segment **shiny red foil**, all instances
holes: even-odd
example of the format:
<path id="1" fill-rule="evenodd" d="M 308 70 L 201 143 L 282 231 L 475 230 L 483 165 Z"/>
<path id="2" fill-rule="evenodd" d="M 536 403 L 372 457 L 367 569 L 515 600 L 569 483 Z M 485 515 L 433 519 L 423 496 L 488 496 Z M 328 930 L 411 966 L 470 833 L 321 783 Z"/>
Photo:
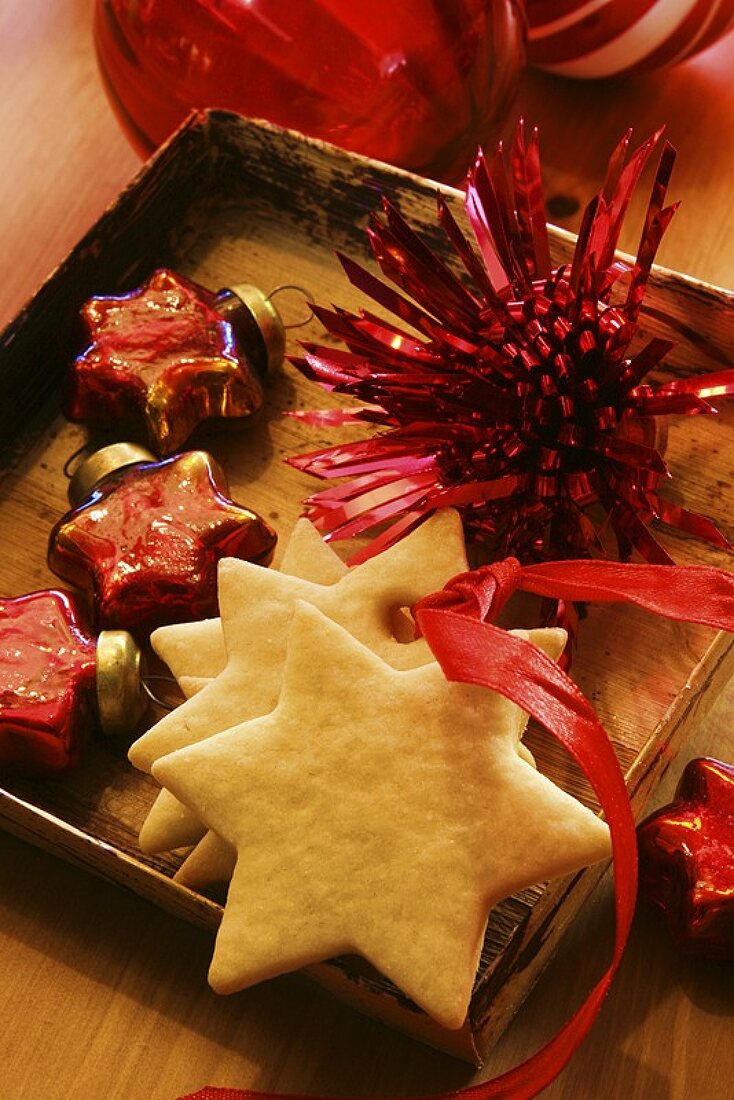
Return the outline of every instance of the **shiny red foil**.
<path id="1" fill-rule="evenodd" d="M 142 435 L 157 454 L 164 456 L 180 448 L 200 422 L 219 417 L 245 417 L 262 407 L 263 389 L 231 325 L 216 308 L 215 294 L 181 276 L 160 268 L 139 288 L 121 296 L 93 297 L 80 311 L 91 343 L 72 365 L 61 405 L 67 418 L 99 426 L 118 428 L 123 435 Z"/>
<path id="2" fill-rule="evenodd" d="M 86 591 L 94 602 L 98 627 L 147 632 L 165 623 L 200 619 L 217 614 L 216 577 L 218 559 L 230 555 L 266 565 L 272 556 L 277 535 L 259 515 L 229 499 L 224 474 L 208 453 L 193 451 L 158 462 L 141 463 L 105 477 L 81 506 L 71 511 L 57 523 L 50 534 L 48 558 L 51 569 L 64 580 Z"/>
<path id="3" fill-rule="evenodd" d="M 94 702 L 96 686 L 96 641 L 87 625 L 84 611 L 75 595 L 57 590 L 49 590 L 0 601 L 0 768 L 31 774 L 60 771 L 74 764 L 94 722 Z"/>
<path id="4" fill-rule="evenodd" d="M 626 209 L 643 169 L 661 139 L 658 132 L 630 155 L 628 133 L 611 156 L 603 188 L 587 206 L 571 263 L 552 266 L 544 212 L 537 131 L 527 141 L 521 124 L 509 154 L 479 155 L 467 178 L 466 211 L 475 241 L 466 238 L 440 194 L 437 219 L 462 277 L 417 235 L 389 200 L 383 199 L 383 217 L 373 215 L 367 232 L 374 256 L 388 284 L 346 256 L 340 258 L 350 282 L 392 316 L 388 322 L 369 310 L 315 309 L 325 328 L 348 349 L 308 344 L 298 367 L 326 389 L 356 398 L 360 404 L 345 412 L 299 412 L 291 414 L 313 425 L 364 422 L 380 429 L 367 438 L 290 458 L 291 464 L 324 480 L 344 479 L 306 499 L 306 513 L 329 538 L 340 539 L 381 531 L 351 562 L 361 561 L 402 537 L 435 507 L 454 506 L 461 512 L 468 537 L 486 546 L 496 558 L 511 554 L 525 562 L 615 554 L 624 561 L 636 550 L 648 562 L 672 562 L 650 527 L 655 520 L 731 550 L 731 544 L 710 520 L 668 500 L 660 490 L 669 476 L 656 423 L 667 416 L 712 413 L 711 399 L 734 394 L 734 369 L 657 385 L 647 379 L 673 345 L 658 337 L 632 351 L 645 289 L 657 248 L 677 207 L 663 205 L 675 151 L 663 143 L 636 260 L 629 264 L 614 255 Z M 608 530 L 617 545 L 608 548 Z"/>
<path id="5" fill-rule="evenodd" d="M 672 937 L 683 951 L 709 959 L 734 961 L 734 765 L 699 757 L 689 762 L 683 773 L 672 802 L 647 818 L 638 828 L 641 893 L 662 910 Z"/>

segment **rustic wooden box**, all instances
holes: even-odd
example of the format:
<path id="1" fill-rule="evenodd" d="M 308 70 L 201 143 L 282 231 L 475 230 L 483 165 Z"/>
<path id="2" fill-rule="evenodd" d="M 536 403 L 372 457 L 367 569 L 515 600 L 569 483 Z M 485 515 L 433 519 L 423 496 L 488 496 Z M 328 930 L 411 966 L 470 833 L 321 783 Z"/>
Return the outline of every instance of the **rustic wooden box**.
<path id="1" fill-rule="evenodd" d="M 49 528 L 67 508 L 64 463 L 86 437 L 58 414 L 58 389 L 68 362 L 79 351 L 78 308 L 91 293 L 119 293 L 138 285 L 154 267 L 168 265 L 215 289 L 232 282 L 253 281 L 266 291 L 289 282 L 309 287 L 318 302 L 355 308 L 361 303 L 333 256 L 337 248 L 364 262 L 369 258 L 363 225 L 384 191 L 392 195 L 417 231 L 438 248 L 434 183 L 222 111 L 194 116 L 142 171 L 3 334 L 0 346 L 0 502 L 3 538 L 0 593 L 12 597 L 57 583 L 44 565 Z M 636 810 L 640 812 L 663 771 L 734 668 L 734 640 L 706 630 L 660 621 L 628 607 L 591 607 L 583 626 L 573 674 L 597 709 L 615 744 Z M 65 778 L 44 781 L 8 780 L 0 792 L 0 823 L 11 832 L 141 894 L 176 915 L 214 929 L 221 914 L 219 903 L 171 882 L 176 858 L 144 858 L 137 849 L 137 832 L 157 788 L 127 764 L 124 744 L 95 742 L 79 770 Z M 602 875 L 596 869 L 510 898 L 493 912 L 467 1026 L 457 1033 L 442 1031 L 361 960 L 341 959 L 312 968 L 311 974 L 346 1000 L 412 1034 L 471 1061 L 479 1061 L 504 1028 L 554 950 L 563 929 Z M 286 534 L 315 482 L 282 463 L 282 457 L 329 443 L 327 436 L 280 414 L 293 407 L 324 407 L 325 395 L 287 364 L 271 383 L 267 408 L 245 433 L 216 434 L 201 430 L 193 441 L 212 450 L 227 470 L 233 496 L 259 510 Z M 658 268 L 648 293 L 644 332 L 672 335 L 678 343 L 669 370 L 690 373 L 716 368 L 734 344 L 734 313 L 731 294 Z M 670 429 L 668 456 L 675 479 L 670 491 L 727 526 L 734 479 L 734 427 L 732 414 L 724 409 L 719 417 L 683 418 Z M 538 732 L 530 733 L 531 746 L 542 770 L 587 801 L 590 791 L 558 748 Z M 679 561 L 729 564 L 721 555 L 690 540 L 665 538 Z M 568 258 L 574 238 L 553 230 L 555 260 Z M 462 194 L 447 188 L 445 193 L 461 221 Z M 317 323 L 293 335 L 322 340 Z M 591 961 L 590 985 L 606 960 Z"/>

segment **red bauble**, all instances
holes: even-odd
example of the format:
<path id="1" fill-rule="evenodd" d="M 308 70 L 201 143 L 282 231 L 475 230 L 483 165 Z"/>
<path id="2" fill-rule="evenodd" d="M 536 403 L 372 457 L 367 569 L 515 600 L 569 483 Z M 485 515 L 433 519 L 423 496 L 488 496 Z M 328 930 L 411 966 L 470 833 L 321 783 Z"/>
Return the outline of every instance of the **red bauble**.
<path id="1" fill-rule="evenodd" d="M 230 291 L 216 295 L 175 273 L 162 269 L 157 271 L 139 288 L 124 295 L 91 298 L 81 310 L 91 344 L 73 363 L 62 404 L 68 419 L 119 429 L 124 434 L 144 435 L 151 448 L 162 457 L 180 448 L 200 422 L 216 418 L 245 418 L 260 408 L 263 402 L 262 381 L 273 349 L 276 362 L 281 360 L 285 334 L 276 312 L 271 306 L 268 317 L 273 340 L 268 341 L 251 310 Z"/>
<path id="2" fill-rule="evenodd" d="M 639 0 L 564 0 L 527 0 L 529 29 L 528 40 L 528 59 L 538 66 L 566 76 L 592 78 L 645 73 L 677 64 L 709 47 L 734 26 L 734 0 Z"/>
<path id="3" fill-rule="evenodd" d="M 712 959 L 734 960 L 734 765 L 699 757 L 686 766 L 672 802 L 647 818 L 638 828 L 641 892 L 662 909 L 673 938 L 686 952 Z"/>
<path id="4" fill-rule="evenodd" d="M 161 624 L 199 619 L 217 614 L 216 573 L 218 559 L 229 555 L 267 565 L 276 544 L 276 534 L 260 516 L 229 499 L 224 474 L 207 452 L 191 451 L 164 461 L 138 463 L 104 477 L 83 503 L 65 516 L 52 529 L 49 545 L 49 565 L 60 578 L 87 591 L 95 603 L 99 627 L 148 632 Z"/>
<path id="5" fill-rule="evenodd" d="M 216 0 L 145 0 L 96 0 L 95 35 L 102 73 L 113 103 L 133 144 L 145 154 L 172 132 L 192 108 L 220 107 L 272 121 L 364 154 L 437 177 L 456 179 L 469 164 L 478 142 L 492 140 L 504 122 L 524 63 L 525 16 L 519 0 L 401 0 Z"/>
<path id="6" fill-rule="evenodd" d="M 0 601 L 0 767 L 32 773 L 63 770 L 74 763 L 93 723 L 96 668 L 96 642 L 85 622 L 85 613 L 71 593 L 49 590 Z"/>

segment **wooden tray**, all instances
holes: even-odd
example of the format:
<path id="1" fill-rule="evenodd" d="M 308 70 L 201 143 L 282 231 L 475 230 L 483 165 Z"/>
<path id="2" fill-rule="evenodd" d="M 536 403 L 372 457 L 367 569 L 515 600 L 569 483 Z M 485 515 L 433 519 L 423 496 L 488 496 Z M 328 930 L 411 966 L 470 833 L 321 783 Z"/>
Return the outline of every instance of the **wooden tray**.
<path id="1" fill-rule="evenodd" d="M 154 267 L 168 265 L 215 289 L 233 282 L 253 281 L 267 292 L 286 282 L 307 286 L 319 302 L 354 308 L 362 304 L 333 256 L 337 248 L 365 263 L 369 259 L 363 225 L 384 191 L 392 195 L 417 231 L 440 250 L 433 183 L 261 123 L 244 121 L 222 111 L 194 116 L 134 180 L 5 332 L 0 345 L 0 441 L 0 500 L 4 549 L 0 566 L 0 591 L 9 597 L 57 584 L 44 562 L 51 524 L 68 508 L 63 464 L 86 437 L 58 414 L 58 388 L 69 361 L 79 351 L 78 308 L 92 293 L 118 293 L 137 286 Z M 659 620 L 627 607 L 592 607 L 584 624 L 573 674 L 605 722 L 626 773 L 636 811 L 640 812 L 661 774 L 734 668 L 734 642 L 727 636 Z M 45 781 L 9 780 L 0 792 L 0 823 L 11 832 L 137 892 L 176 915 L 214 929 L 221 915 L 220 904 L 170 881 L 177 859 L 141 857 L 135 838 L 156 790 L 152 781 L 127 765 L 124 744 L 96 742 L 78 771 L 65 778 Z M 467 1025 L 460 1032 L 443 1032 L 362 961 L 347 957 L 309 969 L 311 974 L 346 1000 L 431 1043 L 472 1061 L 479 1061 L 509 1021 L 551 955 L 564 928 L 603 873 L 598 869 L 520 893 L 493 911 Z M 247 431 L 235 434 L 199 432 L 192 442 L 210 449 L 227 469 L 233 497 L 259 510 L 285 535 L 315 482 L 282 463 L 282 457 L 331 442 L 330 436 L 280 415 L 285 408 L 325 406 L 325 395 L 286 365 L 271 383 L 267 408 Z M 643 334 L 672 334 L 677 342 L 671 373 L 709 370 L 726 361 L 725 350 L 734 344 L 734 313 L 730 294 L 658 268 L 649 291 Z M 671 493 L 726 524 L 734 478 L 734 427 L 730 411 L 717 417 L 683 418 L 671 427 L 668 456 L 675 477 Z M 529 740 L 540 767 L 573 793 L 593 804 L 586 784 L 555 745 L 535 730 Z M 729 564 L 723 556 L 692 541 L 663 536 L 678 561 Z M 554 259 L 568 259 L 574 238 L 553 229 Z M 313 321 L 294 335 L 304 339 L 324 339 Z M 442 187 L 460 221 L 463 195 Z M 589 984 L 605 962 L 601 958 L 590 967 Z"/>

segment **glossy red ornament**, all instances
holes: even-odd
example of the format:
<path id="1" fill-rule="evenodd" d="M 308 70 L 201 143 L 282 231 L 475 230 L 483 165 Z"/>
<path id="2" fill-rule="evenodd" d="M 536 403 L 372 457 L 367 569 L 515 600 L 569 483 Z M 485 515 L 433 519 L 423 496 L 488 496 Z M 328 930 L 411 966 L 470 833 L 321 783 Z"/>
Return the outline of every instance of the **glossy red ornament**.
<path id="1" fill-rule="evenodd" d="M 161 268 L 139 288 L 121 296 L 95 296 L 84 305 L 81 315 L 91 343 L 72 365 L 62 401 L 63 412 L 70 419 L 104 427 L 114 426 L 123 435 L 142 434 L 156 453 L 164 456 L 180 448 L 200 422 L 214 418 L 245 418 L 259 409 L 263 402 L 262 380 L 271 360 L 281 361 L 285 337 L 277 313 L 261 295 L 257 314 L 246 303 L 259 293 L 252 287 L 243 288 L 244 301 L 228 290 L 217 295 L 181 276 Z"/>
<path id="2" fill-rule="evenodd" d="M 47 590 L 0 601 L 0 767 L 31 774 L 64 770 L 75 763 L 94 721 L 96 662 L 96 641 L 90 631 L 84 610 L 76 596 L 59 590 Z"/>
<path id="3" fill-rule="evenodd" d="M 734 765 L 707 758 L 696 758 L 686 765 L 672 802 L 651 815 L 638 828 L 638 846 L 640 865 L 640 891 L 662 910 L 673 939 L 686 952 L 709 959 L 734 961 Z"/>
<path id="4" fill-rule="evenodd" d="M 477 143 L 494 139 L 506 119 L 524 62 L 525 17 L 522 4 L 514 0 L 369 0 L 148 0 L 96 0 L 94 28 L 100 68 L 115 109 L 134 145 L 146 155 L 176 128 L 192 108 L 223 107 L 300 131 L 343 147 L 439 178 L 457 179 L 470 163 Z"/>
<path id="5" fill-rule="evenodd" d="M 588 78 L 641 74 L 675 65 L 705 50 L 734 26 L 734 0 L 596 0 L 526 0 L 529 27 L 528 38 L 528 57 L 532 64 L 566 76 Z"/>
<path id="6" fill-rule="evenodd" d="M 217 614 L 216 581 L 217 561 L 228 555 L 267 565 L 276 546 L 276 533 L 259 515 L 227 498 L 227 480 L 218 465 L 205 451 L 192 451 L 162 461 L 136 463 L 104 476 L 84 502 L 61 519 L 51 531 L 48 556 L 50 568 L 67 582 L 85 590 L 93 600 L 99 628 L 117 628 L 146 633 L 162 624 L 206 618 Z"/>
<path id="7" fill-rule="evenodd" d="M 571 262 L 560 267 L 552 266 L 545 218 L 537 132 L 527 142 L 521 125 L 510 154 L 479 155 L 467 179 L 466 212 L 475 240 L 465 237 L 442 194 L 438 196 L 438 219 L 449 255 L 464 268 L 464 279 L 415 233 L 388 199 L 368 226 L 368 238 L 385 282 L 351 259 L 340 257 L 349 280 L 381 310 L 314 309 L 329 333 L 348 349 L 307 344 L 299 368 L 326 389 L 357 398 L 352 409 L 298 412 L 291 415 L 313 424 L 365 423 L 377 429 L 369 437 L 290 458 L 289 463 L 322 479 L 345 479 L 307 498 L 307 514 L 330 539 L 376 533 L 373 541 L 350 560 L 360 561 L 402 537 L 435 508 L 453 506 L 462 513 L 467 537 L 483 544 L 496 557 L 513 555 L 526 562 L 614 554 L 625 560 L 636 550 L 646 561 L 670 564 L 672 559 L 650 529 L 656 520 L 729 549 L 731 544 L 709 519 L 672 502 L 661 491 L 668 476 L 658 424 L 666 415 L 712 413 L 712 400 L 734 394 L 734 369 L 654 385 L 647 377 L 673 346 L 659 337 L 634 350 L 643 298 L 656 251 L 676 208 L 663 205 L 675 153 L 668 143 L 663 146 L 636 259 L 630 263 L 616 256 L 616 246 L 631 195 L 661 135 L 657 134 L 630 153 L 628 133 L 612 155 L 602 190 L 588 204 Z"/>

